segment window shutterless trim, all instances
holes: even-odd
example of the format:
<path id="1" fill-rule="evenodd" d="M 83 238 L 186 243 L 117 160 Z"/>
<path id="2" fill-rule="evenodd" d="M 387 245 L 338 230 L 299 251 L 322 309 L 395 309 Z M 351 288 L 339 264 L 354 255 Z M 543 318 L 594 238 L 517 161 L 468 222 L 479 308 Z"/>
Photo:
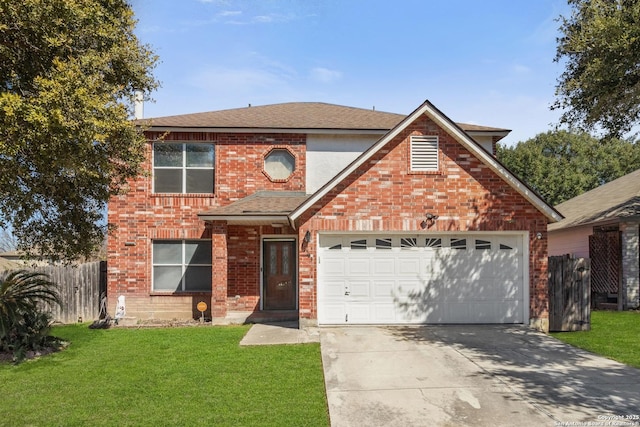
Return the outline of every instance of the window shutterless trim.
<path id="1" fill-rule="evenodd" d="M 152 284 L 151 289 L 152 294 L 195 293 L 202 293 L 211 292 L 211 289 L 207 290 L 199 289 L 194 290 L 186 289 L 186 272 L 188 267 L 209 267 L 212 275 L 212 263 L 202 264 L 197 263 L 189 264 L 186 263 L 186 252 L 185 248 L 187 243 L 191 242 L 202 243 L 207 242 L 210 246 L 212 241 L 211 239 L 154 239 L 152 242 L 152 252 L 151 256 L 152 264 L 151 279 Z M 181 267 L 181 271 L 180 290 L 173 290 L 155 289 L 155 267 Z M 156 243 L 171 243 L 176 244 L 180 243 L 181 249 L 181 263 L 156 264 L 153 260 Z"/>
<path id="2" fill-rule="evenodd" d="M 215 152 L 216 144 L 209 142 L 193 142 L 166 141 L 162 142 L 152 142 L 152 167 L 153 171 L 152 182 L 152 194 L 213 194 L 215 191 L 215 160 L 216 156 Z M 158 192 L 156 188 L 156 170 L 181 170 L 181 185 L 182 187 L 180 192 Z M 211 185 L 211 192 L 187 192 L 187 172 L 190 170 L 212 170 L 213 179 Z M 171 145 L 181 145 L 182 162 L 182 166 L 155 166 L 156 156 L 156 145 Z M 187 166 L 187 145 L 207 145 L 213 147 L 213 161 L 211 167 L 205 166 Z"/>

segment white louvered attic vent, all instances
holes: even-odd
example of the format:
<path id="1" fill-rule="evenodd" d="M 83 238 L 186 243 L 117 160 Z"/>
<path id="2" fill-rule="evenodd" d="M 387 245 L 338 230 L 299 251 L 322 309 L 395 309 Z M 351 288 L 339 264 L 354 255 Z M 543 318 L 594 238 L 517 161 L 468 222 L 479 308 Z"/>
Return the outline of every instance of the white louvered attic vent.
<path id="1" fill-rule="evenodd" d="M 438 171 L 438 136 L 411 136 L 410 142 L 411 154 L 411 171 Z"/>

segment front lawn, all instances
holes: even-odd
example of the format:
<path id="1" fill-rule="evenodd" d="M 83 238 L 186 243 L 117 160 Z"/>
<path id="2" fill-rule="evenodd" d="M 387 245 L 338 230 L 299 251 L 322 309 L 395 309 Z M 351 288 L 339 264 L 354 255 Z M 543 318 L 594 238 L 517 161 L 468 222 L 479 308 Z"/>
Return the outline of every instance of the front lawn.
<path id="1" fill-rule="evenodd" d="M 618 312 L 614 311 L 592 311 L 591 316 L 591 331 L 552 333 L 551 335 L 569 344 L 629 365 L 640 368 L 640 313 L 633 311 Z"/>
<path id="2" fill-rule="evenodd" d="M 249 326 L 90 330 L 86 325 L 71 325 L 54 328 L 53 334 L 72 343 L 65 351 L 15 365 L 0 364 L 0 425 L 7 426 L 99 426 L 150 426 L 173 425 L 240 426 L 329 426 L 319 344 L 242 347 L 238 344 Z"/>

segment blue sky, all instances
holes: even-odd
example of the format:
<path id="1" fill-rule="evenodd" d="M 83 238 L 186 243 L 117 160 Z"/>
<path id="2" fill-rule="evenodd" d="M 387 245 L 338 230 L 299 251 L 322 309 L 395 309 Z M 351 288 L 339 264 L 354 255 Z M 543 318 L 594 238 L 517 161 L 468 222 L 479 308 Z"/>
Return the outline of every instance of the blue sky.
<path id="1" fill-rule="evenodd" d="M 143 44 L 149 44 L 161 60 L 155 74 L 163 86 L 152 95 L 156 102 L 145 104 L 145 118 L 295 101 L 322 102 L 408 114 L 427 98 L 454 121 L 513 129 L 512 133 L 502 141 L 510 145 L 551 129 L 560 112 L 550 111 L 557 79 L 562 71 L 562 65 L 554 62 L 559 15 L 570 13 L 565 0 L 282 0 L 131 0 L 138 22 L 136 33 Z"/>

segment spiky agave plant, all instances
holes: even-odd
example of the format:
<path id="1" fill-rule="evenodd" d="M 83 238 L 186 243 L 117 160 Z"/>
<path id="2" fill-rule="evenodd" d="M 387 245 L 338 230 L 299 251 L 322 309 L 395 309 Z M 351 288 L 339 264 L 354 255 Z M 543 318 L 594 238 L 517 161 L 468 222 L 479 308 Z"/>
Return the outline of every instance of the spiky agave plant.
<path id="1" fill-rule="evenodd" d="M 17 270 L 8 273 L 0 282 L 0 349 L 11 350 L 14 354 L 33 349 L 48 333 L 48 318 L 43 309 L 45 304 L 51 305 L 56 304 L 60 305 L 61 301 L 55 285 L 46 274 L 24 270 Z"/>

